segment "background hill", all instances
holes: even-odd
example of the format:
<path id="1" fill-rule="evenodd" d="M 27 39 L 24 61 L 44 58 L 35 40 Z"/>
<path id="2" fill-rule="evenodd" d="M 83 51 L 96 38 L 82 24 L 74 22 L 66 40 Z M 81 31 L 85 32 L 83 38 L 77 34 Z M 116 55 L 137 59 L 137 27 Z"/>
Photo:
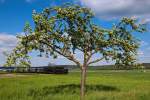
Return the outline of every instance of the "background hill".
<path id="1" fill-rule="evenodd" d="M 121 69 L 135 69 L 135 67 L 126 67 L 128 66 L 122 67 L 123 66 L 118 67 L 114 65 L 99 65 L 95 66 L 89 66 L 88 68 L 92 70 L 108 70 Z M 53 65 L 49 67 L 62 67 L 66 68 L 70 70 L 75 69 L 79 69 L 79 67 L 75 65 Z M 150 63 L 143 63 L 142 65 L 145 67 L 143 68 L 150 69 Z"/>

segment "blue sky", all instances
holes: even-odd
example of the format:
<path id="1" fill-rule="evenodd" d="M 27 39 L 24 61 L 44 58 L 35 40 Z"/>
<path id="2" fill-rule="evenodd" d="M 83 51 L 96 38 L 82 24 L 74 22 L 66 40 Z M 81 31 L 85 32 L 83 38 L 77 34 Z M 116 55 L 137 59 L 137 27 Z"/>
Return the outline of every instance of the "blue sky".
<path id="1" fill-rule="evenodd" d="M 125 16 L 130 17 L 135 16 L 140 19 L 144 19 L 146 23 L 150 23 L 150 1 L 148 0 L 104 0 L 106 1 L 100 0 L 0 0 L 0 65 L 1 65 L 5 62 L 5 58 L 3 54 L 2 55 L 3 51 L 6 51 L 11 52 L 11 51 L 15 46 L 17 42 L 17 40 L 15 37 L 16 34 L 21 34 L 23 30 L 24 25 L 26 21 L 30 22 L 33 27 L 32 16 L 32 10 L 35 10 L 34 9 L 38 12 L 42 11 L 43 8 L 51 6 L 60 5 L 66 2 L 69 2 L 78 4 L 91 8 L 94 12 L 96 16 L 95 20 L 93 21 L 102 26 L 106 28 L 110 28 L 112 24 L 119 20 L 121 17 Z M 149 62 L 150 60 L 150 52 L 149 54 L 150 48 L 150 41 L 149 36 L 150 38 L 150 34 L 148 31 L 147 33 L 141 34 L 135 33 L 135 36 L 140 39 L 141 39 L 141 46 L 138 53 L 139 54 L 138 58 L 140 62 Z M 33 56 L 32 63 L 33 66 L 40 65 L 47 65 L 48 61 L 57 64 L 72 64 L 72 62 L 69 62 L 64 58 L 60 56 L 57 60 L 55 60 L 51 58 L 48 59 L 43 57 L 43 58 L 36 57 L 34 52 L 32 55 Z M 97 64 L 106 64 L 106 62 L 101 62 Z M 79 55 L 76 56 L 80 59 Z"/>

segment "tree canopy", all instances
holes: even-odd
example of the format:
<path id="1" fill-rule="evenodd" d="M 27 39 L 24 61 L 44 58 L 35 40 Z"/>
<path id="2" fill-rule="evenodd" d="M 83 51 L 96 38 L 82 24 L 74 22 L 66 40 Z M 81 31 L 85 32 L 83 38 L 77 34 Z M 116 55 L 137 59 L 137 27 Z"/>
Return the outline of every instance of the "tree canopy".
<path id="1" fill-rule="evenodd" d="M 66 4 L 66 5 L 49 8 L 44 9 L 42 13 L 38 13 L 34 10 L 32 15 L 35 26 L 33 30 L 29 24 L 29 23 L 26 24 L 24 29 L 25 35 L 21 36 L 17 36 L 19 40 L 18 44 L 11 54 L 7 58 L 6 66 L 14 66 L 17 64 L 28 66 L 30 66 L 30 61 L 29 52 L 36 50 L 40 51 L 40 56 L 45 56 L 47 57 L 52 56 L 57 59 L 57 55 L 61 55 L 72 61 L 79 66 L 83 66 L 78 59 L 76 59 L 74 55 L 76 50 L 83 52 L 84 56 L 84 62 L 87 66 L 94 63 L 101 61 L 102 59 L 109 60 L 109 59 L 113 60 L 118 64 L 125 64 L 123 65 L 133 64 L 135 60 L 135 56 L 137 53 L 137 49 L 139 46 L 138 40 L 130 33 L 138 32 L 142 32 L 146 31 L 145 29 L 145 25 L 138 23 L 138 20 L 133 18 L 124 18 L 119 22 L 113 25 L 111 29 L 106 29 L 93 23 L 94 16 L 93 12 L 88 8 L 77 6 L 79 5 L 72 5 Z M 100 58 L 91 61 L 92 56 L 98 53 L 102 55 Z"/>

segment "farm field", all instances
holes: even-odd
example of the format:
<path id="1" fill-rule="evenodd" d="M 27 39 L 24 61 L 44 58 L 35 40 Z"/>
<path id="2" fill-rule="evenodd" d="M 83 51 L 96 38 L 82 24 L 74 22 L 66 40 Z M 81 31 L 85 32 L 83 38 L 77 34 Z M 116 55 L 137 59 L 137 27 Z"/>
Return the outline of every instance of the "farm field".
<path id="1" fill-rule="evenodd" d="M 0 76 L 0 100 L 79 100 L 80 82 L 80 72 L 76 71 L 77 72 L 70 72 L 69 74 L 63 75 L 41 74 L 9 74 L 1 73 Z M 86 100 L 150 100 L 150 70 L 145 71 L 147 72 L 142 72 L 139 70 L 132 70 L 128 71 L 118 70 L 120 71 L 112 70 L 102 70 L 98 71 L 89 71 L 87 75 L 87 83 Z"/>

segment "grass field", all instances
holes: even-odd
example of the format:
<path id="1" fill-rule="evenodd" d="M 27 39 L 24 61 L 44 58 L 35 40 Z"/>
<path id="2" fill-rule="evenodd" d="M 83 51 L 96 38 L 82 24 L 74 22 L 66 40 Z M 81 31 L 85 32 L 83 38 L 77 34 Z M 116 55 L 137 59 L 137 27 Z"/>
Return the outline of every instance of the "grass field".
<path id="1" fill-rule="evenodd" d="M 67 75 L 57 75 L 41 74 L 15 75 L 10 75 L 0 74 L 0 100 L 79 100 L 79 91 L 80 85 L 79 87 L 80 79 L 80 73 L 78 72 L 72 72 Z M 139 71 L 121 71 L 101 70 L 103 71 L 89 72 L 88 73 L 87 83 L 86 100 L 150 100 L 150 71 L 143 72 Z"/>

